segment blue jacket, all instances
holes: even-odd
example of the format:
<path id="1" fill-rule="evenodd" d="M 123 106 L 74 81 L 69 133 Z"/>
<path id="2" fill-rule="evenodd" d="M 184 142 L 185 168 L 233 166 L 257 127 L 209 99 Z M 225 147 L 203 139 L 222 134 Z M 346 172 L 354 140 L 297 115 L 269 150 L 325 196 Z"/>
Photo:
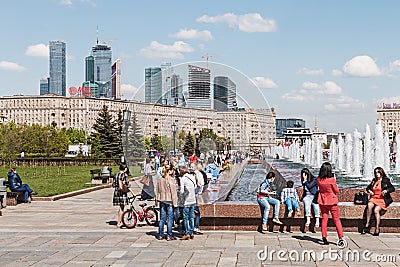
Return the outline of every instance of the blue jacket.
<path id="1" fill-rule="evenodd" d="M 210 174 L 214 177 L 212 178 L 218 178 L 219 176 L 219 174 L 217 166 L 213 163 L 206 165 L 205 173 L 207 174 L 208 173 L 212 173 Z"/>
<path id="2" fill-rule="evenodd" d="M 317 180 L 315 177 L 314 179 L 310 181 L 311 182 L 305 181 L 303 184 L 303 193 L 302 198 L 304 198 L 306 194 L 306 188 L 311 193 L 309 194 L 314 195 L 319 191 L 318 189 L 318 185 Z"/>
<path id="3" fill-rule="evenodd" d="M 12 191 L 21 186 L 22 182 L 21 178 L 20 177 L 17 173 L 13 172 L 8 172 L 8 181 L 10 190 Z"/>

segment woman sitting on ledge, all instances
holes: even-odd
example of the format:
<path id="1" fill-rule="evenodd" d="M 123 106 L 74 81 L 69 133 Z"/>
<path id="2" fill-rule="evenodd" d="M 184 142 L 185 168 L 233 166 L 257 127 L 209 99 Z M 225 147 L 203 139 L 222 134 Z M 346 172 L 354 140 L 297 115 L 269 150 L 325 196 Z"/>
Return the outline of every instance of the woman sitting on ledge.
<path id="1" fill-rule="evenodd" d="M 278 218 L 279 214 L 280 202 L 278 199 L 272 197 L 272 195 L 276 195 L 276 192 L 272 190 L 272 184 L 275 179 L 275 173 L 271 171 L 272 172 L 269 172 L 264 180 L 260 185 L 258 189 L 257 200 L 258 204 L 264 209 L 262 223 L 262 228 L 263 232 L 268 230 L 267 226 L 269 210 L 270 210 L 270 205 L 274 205 L 274 217 L 272 221 L 277 224 L 282 224 L 282 223 Z"/>
<path id="2" fill-rule="evenodd" d="M 371 196 L 368 203 L 367 208 L 366 223 L 364 228 L 361 234 L 369 233 L 370 224 L 370 220 L 373 209 L 375 215 L 376 221 L 376 225 L 375 229 L 374 236 L 379 236 L 380 230 L 379 228 L 380 224 L 380 212 L 382 209 L 386 211 L 390 205 L 393 201 L 390 195 L 395 189 L 384 171 L 381 167 L 376 167 L 374 170 L 374 177 L 370 184 L 366 187 L 366 192 Z"/>

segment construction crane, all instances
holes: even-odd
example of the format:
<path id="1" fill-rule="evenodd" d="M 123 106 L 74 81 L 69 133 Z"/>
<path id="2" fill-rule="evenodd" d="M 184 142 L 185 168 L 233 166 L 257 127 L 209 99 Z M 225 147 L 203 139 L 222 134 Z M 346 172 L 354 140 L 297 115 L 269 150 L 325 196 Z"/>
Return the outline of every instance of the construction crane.
<path id="1" fill-rule="evenodd" d="M 206 68 L 208 69 L 209 68 L 208 63 L 209 59 L 214 58 L 212 57 L 217 57 L 217 55 L 209 55 L 208 53 L 204 55 L 200 58 L 204 58 L 206 61 Z"/>

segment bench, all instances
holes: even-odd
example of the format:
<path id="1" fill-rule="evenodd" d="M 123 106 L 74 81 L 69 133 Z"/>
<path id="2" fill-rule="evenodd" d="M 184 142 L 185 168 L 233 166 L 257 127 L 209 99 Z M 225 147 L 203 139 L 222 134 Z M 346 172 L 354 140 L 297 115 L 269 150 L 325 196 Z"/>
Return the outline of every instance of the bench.
<path id="1" fill-rule="evenodd" d="M 110 174 L 106 175 L 103 175 L 101 169 L 92 169 L 94 170 L 90 170 L 90 172 L 92 179 L 92 183 L 96 183 L 95 184 L 101 183 L 104 184 L 109 183 L 109 178 L 110 180 L 111 176 Z"/>

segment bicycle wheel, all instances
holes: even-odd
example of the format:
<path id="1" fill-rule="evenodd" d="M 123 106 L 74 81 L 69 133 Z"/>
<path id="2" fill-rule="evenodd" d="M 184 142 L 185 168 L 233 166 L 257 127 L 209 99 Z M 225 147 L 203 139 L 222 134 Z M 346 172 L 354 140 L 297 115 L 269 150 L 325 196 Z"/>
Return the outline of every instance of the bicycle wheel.
<path id="1" fill-rule="evenodd" d="M 125 227 L 129 229 L 131 229 L 135 227 L 137 223 L 137 217 L 136 213 L 130 210 L 128 210 L 124 212 L 122 216 L 122 221 Z"/>
<path id="2" fill-rule="evenodd" d="M 145 211 L 145 219 L 148 225 L 155 226 L 157 224 L 158 220 L 158 213 L 152 208 L 147 208 Z"/>

